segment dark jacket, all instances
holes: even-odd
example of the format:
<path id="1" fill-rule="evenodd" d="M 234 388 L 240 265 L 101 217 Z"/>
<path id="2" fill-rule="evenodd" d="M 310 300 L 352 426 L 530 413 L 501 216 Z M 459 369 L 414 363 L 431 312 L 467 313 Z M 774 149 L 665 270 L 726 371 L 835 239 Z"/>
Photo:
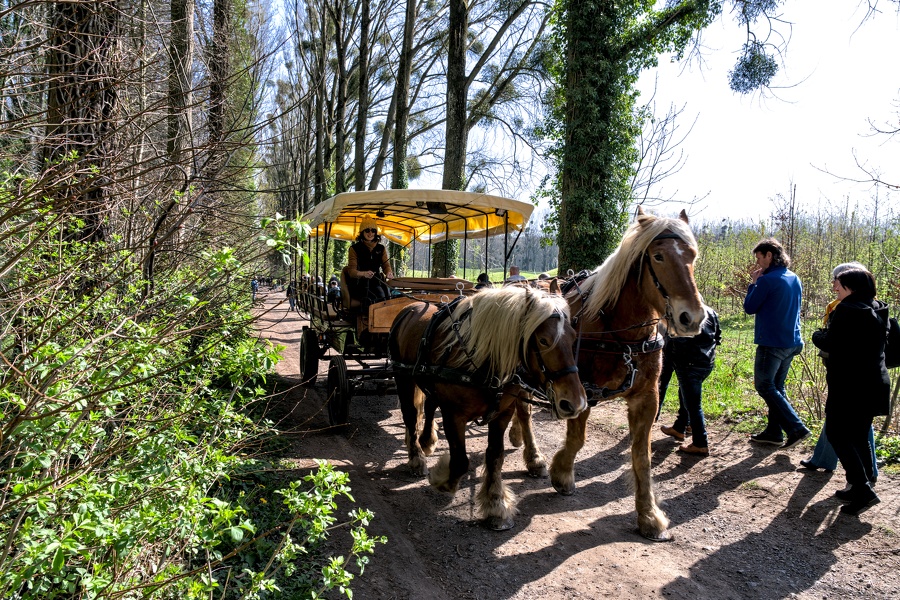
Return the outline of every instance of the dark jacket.
<path id="1" fill-rule="evenodd" d="M 758 278 L 756 283 L 749 286 L 744 302 L 745 313 L 755 315 L 755 325 L 754 344 L 779 348 L 791 348 L 803 345 L 800 327 L 800 312 L 802 296 L 802 284 L 795 274 L 783 266 L 771 266 Z"/>
<path id="2" fill-rule="evenodd" d="M 702 324 L 700 333 L 692 337 L 677 337 L 668 339 L 664 351 L 664 360 L 669 361 L 678 369 L 685 368 L 714 368 L 716 348 L 721 342 L 721 331 L 717 314 L 711 307 L 704 306 L 706 315 Z"/>
<path id="3" fill-rule="evenodd" d="M 383 266 L 387 259 L 386 248 L 381 244 L 376 244 L 371 249 L 363 242 L 357 242 L 351 246 L 355 253 L 357 262 L 356 267 L 356 271 L 372 271 L 376 273 L 383 270 Z"/>
<path id="4" fill-rule="evenodd" d="M 813 344 L 828 353 L 826 376 L 828 391 L 825 410 L 828 417 L 840 418 L 844 415 L 886 415 L 889 410 L 890 382 L 884 359 L 888 306 L 879 300 L 861 300 L 852 293 L 834 308 L 828 327 L 815 332 L 812 337 Z"/>

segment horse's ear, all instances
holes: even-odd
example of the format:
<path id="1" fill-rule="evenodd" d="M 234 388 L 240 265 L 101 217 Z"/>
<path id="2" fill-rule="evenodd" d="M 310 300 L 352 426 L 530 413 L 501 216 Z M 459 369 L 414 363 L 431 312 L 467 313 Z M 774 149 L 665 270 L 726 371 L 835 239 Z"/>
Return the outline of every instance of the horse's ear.
<path id="1" fill-rule="evenodd" d="M 642 207 L 642 205 L 638 205 L 637 208 L 637 215 L 640 216 L 646 215 Z"/>
<path id="2" fill-rule="evenodd" d="M 549 292 L 552 294 L 560 294 L 561 290 L 556 277 L 551 279 L 549 286 Z"/>
<path id="3" fill-rule="evenodd" d="M 679 215 L 680 219 L 687 224 L 689 224 L 689 221 L 688 216 L 685 210 L 683 209 L 682 209 Z"/>

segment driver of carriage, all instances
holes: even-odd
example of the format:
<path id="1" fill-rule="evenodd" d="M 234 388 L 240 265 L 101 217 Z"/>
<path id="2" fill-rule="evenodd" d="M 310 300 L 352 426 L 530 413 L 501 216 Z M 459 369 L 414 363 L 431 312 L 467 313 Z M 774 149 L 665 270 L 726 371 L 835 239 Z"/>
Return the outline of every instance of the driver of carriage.
<path id="1" fill-rule="evenodd" d="M 364 217 L 361 221 L 356 243 L 351 245 L 348 252 L 348 275 L 351 279 L 349 284 L 351 296 L 359 300 L 365 306 L 388 299 L 388 291 L 381 281 L 375 276 L 381 271 L 385 279 L 394 278 L 385 246 L 381 242 L 376 221 L 370 217 Z"/>

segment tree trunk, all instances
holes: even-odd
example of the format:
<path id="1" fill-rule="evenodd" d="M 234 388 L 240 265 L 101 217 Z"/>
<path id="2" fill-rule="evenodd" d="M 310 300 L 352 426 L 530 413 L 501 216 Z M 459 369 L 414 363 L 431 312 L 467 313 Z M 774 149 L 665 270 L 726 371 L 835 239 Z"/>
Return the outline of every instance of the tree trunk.
<path id="1" fill-rule="evenodd" d="M 455 190 L 464 190 L 466 185 L 465 176 L 465 166 L 467 139 L 466 112 L 467 90 L 465 65 L 468 23 L 467 6 L 465 0 L 450 0 L 449 11 L 449 47 L 447 63 L 447 112 L 445 142 L 445 154 L 442 189 Z M 450 240 L 433 245 L 432 276 L 445 277 L 455 274 L 458 260 L 458 242 Z"/>
<path id="2" fill-rule="evenodd" d="M 369 108 L 369 68 L 368 63 L 370 50 L 369 45 L 369 36 L 371 20 L 370 11 L 370 0 L 362 0 L 361 13 L 358 71 L 358 110 L 355 137 L 354 183 L 357 191 L 365 191 L 365 181 L 366 167 L 365 162 L 366 150 L 365 146 L 367 125 L 367 116 Z"/>
<path id="3" fill-rule="evenodd" d="M 335 124 L 335 150 L 334 155 L 335 195 L 347 191 L 344 159 L 345 153 L 345 120 L 348 78 L 346 66 L 346 42 L 344 38 L 344 5 L 342 0 L 337 0 L 333 14 L 335 45 L 337 60 L 337 74 Z"/>
<path id="4" fill-rule="evenodd" d="M 116 63 L 118 59 L 119 39 L 119 9 L 114 0 L 101 0 L 88 2 L 57 2 L 51 6 L 48 36 L 50 49 L 47 55 L 48 78 L 47 105 L 48 114 L 44 155 L 47 168 L 58 171 L 61 184 L 55 202 L 57 209 L 78 217 L 82 224 L 67 226 L 66 237 L 71 240 L 104 241 L 108 236 L 107 226 L 108 203 L 112 195 L 108 188 L 112 168 L 113 140 L 118 104 Z"/>
<path id="5" fill-rule="evenodd" d="M 407 0 L 402 46 L 399 58 L 395 91 L 396 103 L 396 126 L 394 134 L 393 167 L 391 188 L 396 189 L 407 189 L 409 184 L 407 156 L 408 142 L 407 126 L 410 112 L 409 97 L 412 61 L 412 48 L 416 17 L 416 0 Z"/>
<path id="6" fill-rule="evenodd" d="M 221 147 L 225 141 L 227 105 L 227 83 L 230 71 L 230 62 L 229 41 L 231 37 L 231 0 L 213 0 L 213 35 L 209 61 L 210 92 L 208 121 L 210 158 L 208 171 L 214 175 L 223 165 L 224 153 Z"/>
<path id="7" fill-rule="evenodd" d="M 625 206 L 630 196 L 627 179 L 616 175 L 623 169 L 614 152 L 610 150 L 611 135 L 617 135 L 622 124 L 615 119 L 624 109 L 630 116 L 630 108 L 621 106 L 625 96 L 622 66 L 613 59 L 611 46 L 615 43 L 616 6 L 603 3 L 584 3 L 573 0 L 568 2 L 567 23 L 565 135 L 561 175 L 561 202 L 559 214 L 559 272 L 597 267 L 616 247 L 625 225 Z M 605 93 L 597 94 L 596 89 L 603 89 Z"/>
<path id="8" fill-rule="evenodd" d="M 192 87 L 193 83 L 192 73 L 194 25 L 194 0 L 171 0 L 170 9 L 172 24 L 169 61 L 168 130 L 167 151 L 171 165 L 180 165 L 184 157 L 182 153 L 188 145 L 187 140 L 192 128 L 191 108 L 193 101 Z"/>

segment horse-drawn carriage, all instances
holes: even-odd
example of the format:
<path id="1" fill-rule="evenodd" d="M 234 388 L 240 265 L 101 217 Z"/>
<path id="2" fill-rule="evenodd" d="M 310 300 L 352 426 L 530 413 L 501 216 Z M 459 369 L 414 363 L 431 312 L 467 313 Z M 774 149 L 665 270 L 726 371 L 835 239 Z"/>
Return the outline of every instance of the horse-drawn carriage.
<path id="1" fill-rule="evenodd" d="M 667 519 L 653 492 L 650 463 L 650 433 L 658 407 L 658 380 L 665 335 L 696 335 L 705 315 L 692 273 L 698 247 L 683 212 L 679 220 L 640 214 L 614 253 L 594 271 L 570 278 L 562 288 L 562 295 L 546 303 L 544 293 L 521 289 L 521 297 L 496 299 L 527 309 L 533 320 L 520 316 L 518 323 L 510 322 L 511 308 L 499 316 L 485 307 L 481 323 L 504 324 L 503 330 L 476 323 L 476 314 L 487 302 L 464 299 L 435 334 L 443 343 L 417 352 L 418 341 L 428 337 L 427 323 L 438 318 L 436 310 L 421 300 L 447 300 L 452 295 L 466 294 L 470 286 L 447 287 L 447 281 L 410 282 L 395 298 L 370 306 L 365 320 L 358 314 L 354 325 L 346 303 L 330 317 L 326 308 L 312 309 L 311 324 L 301 340 L 301 372 L 310 376 L 328 345 L 338 351 L 329 364 L 329 414 L 333 423 L 345 423 L 351 389 L 367 378 L 388 381 L 394 375 L 404 418 L 410 470 L 421 475 L 428 473 L 437 489 L 454 492 L 468 467 L 464 437 L 465 423 L 477 418 L 489 425 L 484 482 L 477 496 L 481 512 L 489 526 L 501 530 L 512 526 L 516 500 L 500 480 L 503 461 L 503 434 L 511 422 L 518 442 L 524 444 L 529 474 L 549 473 L 552 485 L 563 496 L 575 493 L 574 459 L 584 443 L 590 408 L 600 399 L 619 397 L 627 402 L 638 527 L 642 536 L 659 541 L 671 539 Z M 530 205 L 484 195 L 453 192 L 361 192 L 336 198 L 306 216 L 314 228 L 314 239 L 352 239 L 359 219 L 374 213 L 385 236 L 407 246 L 411 240 L 438 241 L 450 238 L 468 239 L 522 231 L 531 211 Z M 547 469 L 531 429 L 531 414 L 520 401 L 537 387 L 542 388 L 556 415 L 568 418 L 566 438 Z M 535 383 L 529 385 L 509 371 L 494 384 L 489 377 L 473 385 L 462 385 L 451 374 L 466 363 L 476 372 L 485 364 L 504 360 L 502 354 Z M 439 407 L 450 452 L 430 473 L 425 460 L 437 443 L 432 418 Z M 501 340 L 508 343 L 496 358 L 479 359 L 476 346 L 482 351 Z M 346 358 L 357 360 L 363 368 L 348 372 Z M 434 368 L 450 370 L 451 377 L 433 378 Z M 392 336 L 390 347 L 394 365 L 387 363 L 388 331 Z M 344 332 L 349 336 L 342 347 L 333 340 Z M 365 357 L 381 360 L 376 368 L 363 361 Z"/>
<path id="2" fill-rule="evenodd" d="M 463 275 L 488 270 L 487 255 L 492 244 L 502 244 L 505 276 L 507 261 L 533 210 L 532 204 L 487 194 L 442 190 L 380 190 L 340 194 L 318 205 L 301 218 L 310 225 L 309 255 L 326 256 L 329 240 L 355 241 L 363 219 L 375 220 L 379 235 L 407 249 L 411 270 L 431 273 L 433 265 L 430 244 L 456 238 L 463 244 Z M 365 383 L 373 383 L 380 393 L 386 392 L 394 383 L 387 351 L 388 334 L 395 317 L 404 307 L 417 302 L 439 303 L 474 291 L 474 285 L 468 278 L 446 277 L 441 278 L 400 276 L 385 282 L 388 299 L 364 307 L 350 292 L 351 282 L 346 267 L 341 272 L 340 301 L 329 302 L 322 286 L 304 285 L 297 297 L 300 309 L 310 319 L 300 336 L 300 373 L 302 382 L 313 383 L 317 377 L 320 360 L 327 360 L 327 411 L 331 425 L 345 424 L 349 419 L 349 405 L 354 392 Z M 466 264 L 467 246 L 476 241 L 482 243 L 484 260 L 475 265 Z M 315 271 L 324 283 L 329 280 L 328 266 L 317 265 Z"/>

